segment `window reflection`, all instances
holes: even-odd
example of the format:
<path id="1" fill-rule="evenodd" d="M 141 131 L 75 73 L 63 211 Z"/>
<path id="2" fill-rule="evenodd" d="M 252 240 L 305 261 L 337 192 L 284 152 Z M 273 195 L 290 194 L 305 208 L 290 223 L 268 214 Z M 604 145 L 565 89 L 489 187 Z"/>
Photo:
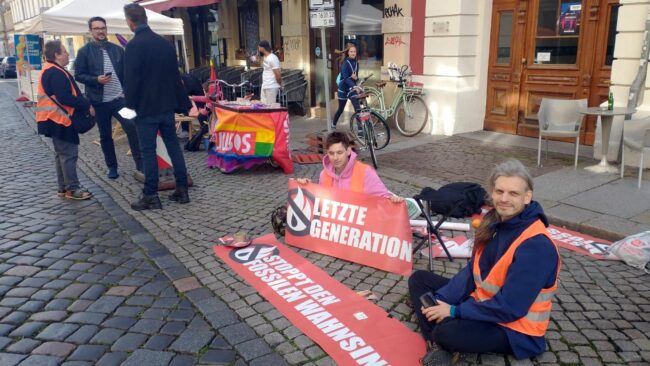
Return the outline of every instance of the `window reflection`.
<path id="1" fill-rule="evenodd" d="M 582 12 L 582 5 L 580 1 L 572 0 L 539 0 L 536 38 L 535 57 L 535 63 L 540 64 L 575 64 L 577 59 L 581 18 Z"/>
<path id="2" fill-rule="evenodd" d="M 499 27 L 498 37 L 497 52 L 497 64 L 510 64 L 511 43 L 513 24 L 513 17 L 512 12 L 500 12 Z"/>

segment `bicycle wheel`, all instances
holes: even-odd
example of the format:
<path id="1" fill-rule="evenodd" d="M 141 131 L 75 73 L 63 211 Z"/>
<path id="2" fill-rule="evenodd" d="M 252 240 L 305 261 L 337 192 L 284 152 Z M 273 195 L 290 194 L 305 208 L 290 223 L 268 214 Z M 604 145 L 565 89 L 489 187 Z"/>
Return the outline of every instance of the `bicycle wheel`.
<path id="1" fill-rule="evenodd" d="M 374 130 L 373 132 L 372 124 L 368 121 L 363 124 L 363 128 L 366 139 L 366 146 L 369 152 L 374 168 L 378 170 L 378 165 L 375 153 L 375 148 L 376 144 Z"/>
<path id="2" fill-rule="evenodd" d="M 366 95 L 366 103 L 369 109 L 373 110 L 378 112 L 383 110 L 383 106 L 381 102 L 380 95 L 376 90 L 369 88 L 364 88 L 364 92 Z"/>
<path id="3" fill-rule="evenodd" d="M 401 134 L 408 137 L 415 136 L 423 130 L 428 120 L 428 109 L 425 102 L 419 96 L 411 95 L 405 95 L 403 100 L 398 105 L 396 109 L 395 116 L 396 127 Z"/>
<path id="4" fill-rule="evenodd" d="M 380 150 L 386 146 L 390 140 L 390 129 L 384 118 L 378 113 L 374 111 L 369 111 L 369 117 L 373 128 L 376 145 L 376 149 Z M 357 112 L 351 117 L 349 122 L 351 134 L 360 147 L 364 147 L 366 143 L 364 136 L 359 136 L 359 132 L 363 132 L 363 127 L 361 122 L 359 119 L 359 114 L 366 112 Z"/>

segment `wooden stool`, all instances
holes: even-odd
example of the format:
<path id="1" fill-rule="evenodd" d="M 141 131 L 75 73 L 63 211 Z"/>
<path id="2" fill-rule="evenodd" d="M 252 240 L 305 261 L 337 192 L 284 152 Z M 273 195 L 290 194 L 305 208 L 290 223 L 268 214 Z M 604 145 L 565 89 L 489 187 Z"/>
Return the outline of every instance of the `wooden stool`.
<path id="1" fill-rule="evenodd" d="M 198 121 L 197 117 L 193 117 L 176 114 L 175 119 L 177 133 L 181 127 L 182 122 L 188 122 L 188 139 L 191 139 L 195 131 L 194 125 L 194 121 Z"/>

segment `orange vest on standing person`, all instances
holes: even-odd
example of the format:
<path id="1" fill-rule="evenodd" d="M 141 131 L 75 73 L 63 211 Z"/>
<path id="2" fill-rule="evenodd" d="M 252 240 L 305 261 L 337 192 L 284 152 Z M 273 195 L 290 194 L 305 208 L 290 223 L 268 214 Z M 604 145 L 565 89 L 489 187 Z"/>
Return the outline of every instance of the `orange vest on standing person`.
<path id="1" fill-rule="evenodd" d="M 549 324 L 553 298 L 557 288 L 557 281 L 560 270 L 560 257 L 557 247 L 550 237 L 544 225 L 541 220 L 537 220 L 517 237 L 508 249 L 489 272 L 488 276 L 482 280 L 479 264 L 483 250 L 479 249 L 476 254 L 473 264 L 473 275 L 476 288 L 470 295 L 478 302 L 489 300 L 498 292 L 505 283 L 509 267 L 513 261 L 516 250 L 528 239 L 538 235 L 545 235 L 554 246 L 558 255 L 558 265 L 555 282 L 551 287 L 542 289 L 524 317 L 509 323 L 499 323 L 500 325 L 524 334 L 532 336 L 544 336 Z"/>
<path id="2" fill-rule="evenodd" d="M 37 122 L 44 122 L 49 120 L 69 128 L 72 122 L 68 115 L 72 115 L 74 112 L 74 108 L 59 103 L 68 112 L 67 116 L 56 103 L 51 99 L 57 99 L 53 94 L 50 98 L 45 91 L 43 85 L 43 76 L 46 71 L 51 68 L 56 68 L 61 70 L 65 73 L 59 65 L 51 62 L 47 62 L 43 66 L 39 81 L 37 88 L 36 119 Z M 70 80 L 71 91 L 73 96 L 77 96 L 76 90 Z M 65 76 L 69 79 L 68 75 Z"/>
<path id="3" fill-rule="evenodd" d="M 355 163 L 353 167 L 352 176 L 350 186 L 350 190 L 354 192 L 364 192 L 364 183 L 366 171 L 369 167 L 365 164 L 355 160 Z M 326 187 L 333 187 L 333 179 L 330 175 L 325 173 L 322 179 L 319 183 Z"/>

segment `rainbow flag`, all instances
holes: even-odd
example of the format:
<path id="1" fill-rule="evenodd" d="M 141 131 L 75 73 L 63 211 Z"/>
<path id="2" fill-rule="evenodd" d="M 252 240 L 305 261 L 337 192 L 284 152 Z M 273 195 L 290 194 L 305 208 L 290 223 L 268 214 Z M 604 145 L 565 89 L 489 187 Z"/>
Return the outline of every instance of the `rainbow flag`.
<path id="1" fill-rule="evenodd" d="M 275 139 L 275 126 L 272 113 L 239 112 L 218 108 L 217 113 L 218 122 L 215 131 L 215 151 L 217 155 L 224 156 L 237 157 L 244 160 L 248 158 L 267 158 L 272 156 Z"/>

